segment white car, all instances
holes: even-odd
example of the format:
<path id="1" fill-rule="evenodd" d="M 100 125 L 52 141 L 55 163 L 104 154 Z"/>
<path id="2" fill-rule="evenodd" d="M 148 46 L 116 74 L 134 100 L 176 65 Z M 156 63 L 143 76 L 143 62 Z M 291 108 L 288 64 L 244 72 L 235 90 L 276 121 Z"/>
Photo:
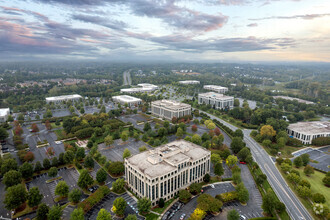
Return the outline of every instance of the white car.
<path id="1" fill-rule="evenodd" d="M 212 186 L 210 187 L 214 189 L 215 187 L 213 184 L 209 185 Z"/>
<path id="2" fill-rule="evenodd" d="M 181 215 L 180 220 L 183 220 L 185 218 L 186 214 L 185 213 Z"/>
<path id="3" fill-rule="evenodd" d="M 240 219 L 242 220 L 246 220 L 247 219 L 244 215 L 240 215 Z"/>
<path id="4" fill-rule="evenodd" d="M 55 141 L 55 144 L 62 144 L 62 141 Z"/>

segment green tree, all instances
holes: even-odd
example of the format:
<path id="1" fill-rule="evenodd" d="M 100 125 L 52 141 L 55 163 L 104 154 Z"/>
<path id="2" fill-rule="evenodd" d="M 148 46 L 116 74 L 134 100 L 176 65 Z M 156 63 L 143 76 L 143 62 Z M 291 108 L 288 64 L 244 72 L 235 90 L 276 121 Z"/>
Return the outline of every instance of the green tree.
<path id="1" fill-rule="evenodd" d="M 220 155 L 216 153 L 212 153 L 211 156 L 211 161 L 213 165 L 214 163 L 214 165 L 221 162 L 221 160 Z"/>
<path id="2" fill-rule="evenodd" d="M 109 212 L 106 210 L 102 208 L 98 213 L 96 220 L 111 220 L 112 218 L 110 212 Z"/>
<path id="3" fill-rule="evenodd" d="M 121 135 L 122 142 L 123 140 L 124 142 L 128 140 L 129 135 L 128 135 L 127 131 L 123 131 Z"/>
<path id="4" fill-rule="evenodd" d="M 233 155 L 229 155 L 226 160 L 226 164 L 230 167 L 231 167 L 237 163 L 238 161 L 237 157 Z"/>
<path id="5" fill-rule="evenodd" d="M 48 170 L 51 166 L 51 164 L 48 158 L 45 158 L 43 161 L 43 165 L 44 169 Z"/>
<path id="6" fill-rule="evenodd" d="M 184 132 L 180 127 L 177 129 L 176 136 L 180 139 L 183 137 L 184 133 Z"/>
<path id="7" fill-rule="evenodd" d="M 120 193 L 124 191 L 125 183 L 124 179 L 120 178 L 118 178 L 114 183 L 113 181 L 112 187 L 113 191 L 117 193 Z"/>
<path id="8" fill-rule="evenodd" d="M 37 220 L 45 220 L 47 219 L 47 215 L 49 211 L 49 207 L 44 203 L 43 203 L 39 205 L 38 208 L 37 213 L 37 217 L 36 215 Z"/>
<path id="9" fill-rule="evenodd" d="M 149 123 L 147 121 L 144 125 L 143 131 L 146 132 L 151 129 L 151 127 Z"/>
<path id="10" fill-rule="evenodd" d="M 53 167 L 57 167 L 59 163 L 57 157 L 53 157 L 52 159 L 52 163 L 51 163 Z"/>
<path id="11" fill-rule="evenodd" d="M 241 183 L 240 182 L 236 188 L 236 191 L 238 196 L 238 200 L 242 203 L 244 204 L 248 202 L 249 198 L 249 193 L 248 191 L 242 182 Z"/>
<path id="12" fill-rule="evenodd" d="M 258 175 L 256 179 L 256 183 L 259 185 L 261 185 L 267 180 L 267 176 L 266 175 L 262 173 L 263 174 Z"/>
<path id="13" fill-rule="evenodd" d="M 82 194 L 81 190 L 80 190 L 76 188 L 77 189 L 73 189 L 68 195 L 68 198 L 70 202 L 77 203 L 80 201 Z"/>
<path id="14" fill-rule="evenodd" d="M 197 208 L 198 208 L 205 211 L 206 212 L 210 212 L 215 213 L 219 212 L 219 210 L 222 206 L 223 205 L 221 201 L 215 198 L 208 194 L 201 194 L 197 199 L 197 204 L 198 202 Z"/>
<path id="15" fill-rule="evenodd" d="M 105 144 L 108 146 L 112 145 L 114 141 L 113 142 L 113 137 L 111 135 L 107 135 L 104 139 Z"/>
<path id="16" fill-rule="evenodd" d="M 241 160 L 241 161 L 245 161 L 245 163 L 249 155 L 251 155 L 249 148 L 245 147 L 239 151 L 237 155 Z"/>
<path id="17" fill-rule="evenodd" d="M 235 129 L 233 136 L 235 137 L 239 137 L 243 139 L 244 137 L 244 135 L 241 129 L 237 129 L 236 131 Z"/>
<path id="18" fill-rule="evenodd" d="M 0 127 L 0 140 L 5 140 L 9 135 L 6 129 L 2 127 Z"/>
<path id="19" fill-rule="evenodd" d="M 79 177 L 78 182 L 78 186 L 84 189 L 85 189 L 94 182 L 92 177 L 90 175 L 87 170 L 82 170 Z"/>
<path id="20" fill-rule="evenodd" d="M 5 206 L 8 210 L 15 209 L 21 206 L 27 199 L 28 194 L 27 193 L 25 188 L 22 184 L 18 184 L 7 188 L 4 201 Z"/>
<path id="21" fill-rule="evenodd" d="M 43 168 L 40 162 L 41 161 L 37 161 L 34 168 L 34 172 L 39 173 Z"/>
<path id="22" fill-rule="evenodd" d="M 94 168 L 94 164 L 95 164 L 93 159 L 92 156 L 88 155 L 85 159 L 84 164 L 84 166 L 91 169 Z"/>
<path id="23" fill-rule="evenodd" d="M 107 180 L 107 175 L 106 171 L 102 168 L 101 168 L 97 171 L 96 175 L 96 179 L 99 184 L 105 182 L 106 178 Z"/>
<path id="24" fill-rule="evenodd" d="M 307 165 L 306 166 L 304 169 L 304 173 L 308 176 L 311 176 L 309 175 L 314 174 L 314 168 L 312 167 L 313 166 Z"/>
<path id="25" fill-rule="evenodd" d="M 221 162 L 217 162 L 219 163 L 216 163 L 214 169 L 214 173 L 219 176 L 222 176 L 224 174 L 224 170 Z"/>
<path id="26" fill-rule="evenodd" d="M 84 212 L 82 208 L 77 208 L 75 209 L 74 209 L 70 216 L 70 220 L 84 220 Z"/>
<path id="27" fill-rule="evenodd" d="M 271 191 L 273 190 L 269 189 L 263 199 L 262 205 L 262 209 L 265 210 L 263 211 L 269 214 L 272 214 L 273 209 L 274 210 L 276 203 L 276 199 L 275 194 Z"/>
<path id="28" fill-rule="evenodd" d="M 85 158 L 85 149 L 82 147 L 78 147 L 76 153 L 76 159 L 79 161 Z"/>
<path id="29" fill-rule="evenodd" d="M 22 174 L 19 172 L 15 170 L 11 170 L 6 173 L 5 174 L 3 178 L 3 181 L 2 181 L 5 185 L 6 187 L 10 187 L 22 182 Z"/>
<path id="30" fill-rule="evenodd" d="M 127 220 L 137 220 L 137 219 L 136 215 L 132 214 L 130 214 L 124 219 Z"/>
<path id="31" fill-rule="evenodd" d="M 216 125 L 215 124 L 211 122 L 211 123 L 208 124 L 207 127 L 209 130 L 212 130 L 216 128 Z"/>
<path id="32" fill-rule="evenodd" d="M 16 160 L 15 160 L 11 158 L 7 159 L 6 159 L 2 162 L 1 167 L 1 174 L 3 175 L 7 172 L 11 170 L 17 170 L 18 168 L 18 166 Z"/>
<path id="33" fill-rule="evenodd" d="M 118 216 L 123 216 L 124 214 L 124 213 L 126 206 L 126 202 L 122 197 L 118 197 L 118 199 L 117 197 L 113 203 L 113 209 L 114 213 Z"/>
<path id="34" fill-rule="evenodd" d="M 137 203 L 137 208 L 138 206 L 139 213 L 141 213 L 145 214 L 149 212 L 151 208 L 151 203 L 150 199 L 146 198 L 140 198 Z"/>
<path id="35" fill-rule="evenodd" d="M 57 205 L 55 205 L 51 207 L 47 215 L 47 220 L 60 220 L 62 215 L 62 210 L 61 206 Z"/>
<path id="36" fill-rule="evenodd" d="M 276 132 L 271 125 L 265 125 L 261 127 L 260 132 L 261 136 L 265 137 L 266 138 L 271 138 L 275 136 L 276 134 Z"/>
<path id="37" fill-rule="evenodd" d="M 179 193 L 179 200 L 184 203 L 187 203 L 190 199 L 192 197 L 191 193 L 187 190 L 180 190 Z"/>
<path id="38" fill-rule="evenodd" d="M 283 162 L 281 165 L 281 169 L 285 172 L 286 172 L 290 171 L 292 167 L 291 166 L 290 164 L 286 163 Z"/>
<path id="39" fill-rule="evenodd" d="M 296 157 L 293 162 L 294 164 L 297 168 L 301 167 L 303 164 L 302 158 L 300 157 Z"/>
<path id="40" fill-rule="evenodd" d="M 237 210 L 233 209 L 229 211 L 227 215 L 227 220 L 239 220 L 240 218 L 240 216 Z"/>
<path id="41" fill-rule="evenodd" d="M 241 174 L 237 172 L 235 172 L 232 174 L 233 182 L 234 184 L 238 184 L 242 181 L 241 178 Z"/>
<path id="42" fill-rule="evenodd" d="M 28 195 L 28 205 L 31 207 L 35 207 L 39 205 L 43 197 L 43 196 L 40 192 L 38 188 L 39 187 L 33 187 L 29 190 Z"/>
<path id="43" fill-rule="evenodd" d="M 201 192 L 202 187 L 201 186 L 199 183 L 192 183 L 189 187 L 190 194 L 191 193 L 195 195 Z"/>
<path id="44" fill-rule="evenodd" d="M 131 156 L 131 153 L 129 149 L 127 148 L 125 148 L 123 154 L 123 159 L 124 159 Z"/>
<path id="45" fill-rule="evenodd" d="M 22 176 L 24 179 L 28 179 L 32 177 L 34 172 L 33 167 L 33 165 L 27 162 L 24 163 L 24 164 L 19 167 L 19 171 L 21 172 Z"/>
<path id="46" fill-rule="evenodd" d="M 232 142 L 230 146 L 231 150 L 236 154 L 237 153 L 244 147 L 245 147 L 245 145 L 241 138 L 239 137 L 234 137 L 232 140 Z"/>
<path id="47" fill-rule="evenodd" d="M 66 151 L 63 157 L 64 157 L 64 162 L 67 164 L 71 164 L 73 162 L 74 158 L 74 153 L 70 150 L 68 151 Z"/>
<path id="48" fill-rule="evenodd" d="M 309 154 L 305 153 L 306 154 L 303 154 L 300 156 L 302 160 L 303 164 L 303 166 L 306 166 L 309 162 L 310 158 Z"/>
<path id="49" fill-rule="evenodd" d="M 201 145 L 202 144 L 202 140 L 200 136 L 198 134 L 194 134 L 192 137 L 192 142 L 198 145 Z"/>
<path id="50" fill-rule="evenodd" d="M 55 195 L 57 195 L 63 197 L 67 197 L 69 192 L 69 187 L 65 181 L 60 181 L 56 186 L 55 191 Z"/>
<path id="51" fill-rule="evenodd" d="M 51 167 L 48 172 L 48 176 L 50 177 L 54 177 L 57 176 L 58 172 L 57 168 L 55 167 Z"/>
<path id="52" fill-rule="evenodd" d="M 211 177 L 210 176 L 208 173 L 206 173 L 203 178 L 203 181 L 207 183 L 210 182 Z"/>
<path id="53" fill-rule="evenodd" d="M 313 202 L 318 203 L 325 203 L 326 201 L 325 197 L 323 197 L 325 196 L 319 193 L 316 193 L 312 195 L 312 198 Z"/>
<path id="54" fill-rule="evenodd" d="M 165 203 L 164 199 L 162 198 L 160 198 L 158 204 L 159 207 L 162 208 L 164 207 Z"/>
<path id="55" fill-rule="evenodd" d="M 299 195 L 300 196 L 304 198 L 310 197 L 311 195 L 311 189 L 305 186 L 298 186 L 297 190 Z"/>

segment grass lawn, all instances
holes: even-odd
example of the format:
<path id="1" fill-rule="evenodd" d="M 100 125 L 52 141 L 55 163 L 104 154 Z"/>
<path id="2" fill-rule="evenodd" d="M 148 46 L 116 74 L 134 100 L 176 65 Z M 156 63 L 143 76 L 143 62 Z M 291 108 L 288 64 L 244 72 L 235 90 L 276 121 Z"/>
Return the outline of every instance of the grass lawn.
<path id="1" fill-rule="evenodd" d="M 63 126 L 63 122 L 60 122 L 60 125 L 56 125 L 53 121 L 53 123 L 51 123 L 52 128 L 58 128 Z"/>
<path id="2" fill-rule="evenodd" d="M 304 147 L 299 147 L 287 146 L 283 147 L 285 148 L 280 149 L 280 151 L 283 157 L 285 157 L 289 158 L 293 157 L 292 154 L 294 152 L 298 150 L 304 149 L 302 148 Z"/>
<path id="3" fill-rule="evenodd" d="M 66 136 L 62 133 L 63 129 L 58 129 L 60 130 L 55 130 L 54 133 L 56 134 L 57 138 L 57 140 L 61 140 L 66 138 Z"/>
<path id="4" fill-rule="evenodd" d="M 146 220 L 157 220 L 159 217 L 160 216 L 153 213 L 148 213 L 150 214 L 144 215 L 146 218 Z"/>
<path id="5" fill-rule="evenodd" d="M 163 208 L 159 208 L 159 207 L 152 210 L 152 211 L 156 212 L 160 214 L 164 212 L 163 211 L 175 200 L 173 199 L 169 199 L 171 200 L 166 201 L 164 207 Z"/>

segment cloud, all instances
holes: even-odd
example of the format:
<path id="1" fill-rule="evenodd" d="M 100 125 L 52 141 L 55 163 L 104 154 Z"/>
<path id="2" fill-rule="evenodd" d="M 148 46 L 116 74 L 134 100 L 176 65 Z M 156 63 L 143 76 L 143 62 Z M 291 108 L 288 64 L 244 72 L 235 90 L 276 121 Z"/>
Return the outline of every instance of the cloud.
<path id="1" fill-rule="evenodd" d="M 259 25 L 256 23 L 251 23 L 246 26 L 248 27 L 257 27 Z"/>
<path id="2" fill-rule="evenodd" d="M 75 14 L 75 15 L 72 16 L 73 19 L 89 23 L 97 24 L 108 28 L 116 30 L 122 30 L 126 28 L 127 26 L 128 25 L 124 22 L 115 20 L 110 20 L 110 19 L 94 15 Z"/>
<path id="3" fill-rule="evenodd" d="M 318 18 L 329 16 L 330 16 L 330 13 L 325 13 L 327 14 L 309 14 L 301 15 L 285 16 L 273 16 L 260 18 L 248 19 L 251 20 L 256 21 L 261 20 L 278 19 L 302 19 L 309 20 L 313 19 Z"/>

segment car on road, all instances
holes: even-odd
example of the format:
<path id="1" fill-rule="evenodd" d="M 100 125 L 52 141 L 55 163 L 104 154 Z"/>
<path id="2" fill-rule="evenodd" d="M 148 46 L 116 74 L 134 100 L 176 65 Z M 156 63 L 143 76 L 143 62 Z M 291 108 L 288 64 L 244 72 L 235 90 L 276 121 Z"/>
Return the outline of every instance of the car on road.
<path id="1" fill-rule="evenodd" d="M 242 161 L 238 162 L 241 164 L 246 164 L 246 162 Z"/>
<path id="2" fill-rule="evenodd" d="M 184 213 L 180 216 L 180 220 L 183 220 L 185 218 L 186 214 Z"/>
<path id="3" fill-rule="evenodd" d="M 244 215 L 240 215 L 240 220 L 246 220 L 247 219 Z"/>

